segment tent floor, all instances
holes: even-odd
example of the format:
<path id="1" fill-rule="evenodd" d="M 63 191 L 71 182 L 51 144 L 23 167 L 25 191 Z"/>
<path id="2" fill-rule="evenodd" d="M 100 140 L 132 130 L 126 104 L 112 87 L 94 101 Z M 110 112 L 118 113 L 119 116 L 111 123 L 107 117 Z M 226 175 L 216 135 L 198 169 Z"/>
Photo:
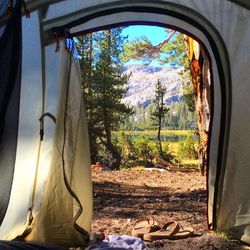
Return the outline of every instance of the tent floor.
<path id="1" fill-rule="evenodd" d="M 66 248 L 63 248 L 42 243 L 31 243 L 16 241 L 6 241 L 0 240 L 0 249 L 3 250 L 66 250 Z"/>

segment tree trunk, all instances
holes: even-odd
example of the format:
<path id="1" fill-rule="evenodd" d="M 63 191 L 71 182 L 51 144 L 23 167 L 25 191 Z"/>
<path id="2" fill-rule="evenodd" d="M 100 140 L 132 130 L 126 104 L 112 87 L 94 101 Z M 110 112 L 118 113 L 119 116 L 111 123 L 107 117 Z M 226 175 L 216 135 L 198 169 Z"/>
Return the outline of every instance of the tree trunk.
<path id="1" fill-rule="evenodd" d="M 104 110 L 104 126 L 106 137 L 106 143 L 105 145 L 107 149 L 112 155 L 113 160 L 114 160 L 110 168 L 114 170 L 119 170 L 121 161 L 121 157 L 120 153 L 117 149 L 113 144 L 111 138 L 111 124 L 109 120 L 108 113 L 105 107 Z"/>
<path id="2" fill-rule="evenodd" d="M 107 110 L 107 108 L 105 102 L 107 99 L 108 94 L 106 92 L 106 84 L 110 84 L 109 83 L 104 81 L 103 84 L 103 101 L 104 99 L 103 108 L 103 114 L 104 120 L 103 118 L 104 125 L 104 129 L 106 137 L 106 141 L 105 145 L 106 149 L 112 154 L 113 161 L 114 160 L 111 166 L 109 167 L 112 169 L 119 170 L 120 165 L 121 161 L 121 156 L 119 152 L 115 146 L 113 144 L 111 138 L 111 121 L 110 112 L 112 111 Z M 107 37 L 107 42 L 108 48 L 107 53 L 108 51 L 107 60 L 107 71 L 110 66 L 111 68 L 111 31 L 109 30 L 106 31 Z"/>
<path id="3" fill-rule="evenodd" d="M 96 163 L 97 161 L 98 151 L 96 143 L 96 137 L 94 138 L 90 137 L 90 151 L 91 163 Z"/>
<path id="4" fill-rule="evenodd" d="M 200 140 L 199 151 L 199 166 L 201 174 L 204 175 L 207 167 L 207 150 L 209 127 L 210 122 L 211 102 L 211 88 L 210 67 L 208 58 L 205 52 L 196 41 L 189 37 L 185 36 L 185 42 L 190 61 L 191 69 L 191 74 L 193 86 L 194 94 L 195 110 L 197 115 L 198 123 L 198 128 Z"/>
<path id="5" fill-rule="evenodd" d="M 160 156 L 162 156 L 162 151 L 161 136 L 161 116 L 159 117 L 158 132 L 158 142 L 159 148 Z"/>
<path id="6" fill-rule="evenodd" d="M 92 132 L 93 122 L 93 110 L 91 107 L 89 110 L 89 114 L 90 118 L 88 119 L 88 123 L 90 143 L 91 161 L 92 163 L 96 163 L 97 161 L 98 151 L 97 140 L 97 136 Z M 93 58 L 92 60 L 93 46 L 93 41 L 92 34 L 90 34 L 88 35 L 89 39 L 89 43 L 88 60 L 88 66 L 87 73 L 86 71 L 88 82 L 87 80 L 88 88 L 88 95 L 91 99 L 92 93 L 92 64 Z"/>

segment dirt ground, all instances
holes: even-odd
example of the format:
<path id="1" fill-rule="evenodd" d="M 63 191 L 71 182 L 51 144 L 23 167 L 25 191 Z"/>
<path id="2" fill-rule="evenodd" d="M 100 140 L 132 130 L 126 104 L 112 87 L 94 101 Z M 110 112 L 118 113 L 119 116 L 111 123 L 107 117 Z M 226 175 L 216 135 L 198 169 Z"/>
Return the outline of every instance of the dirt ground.
<path id="1" fill-rule="evenodd" d="M 242 249 L 239 243 L 234 241 L 230 241 L 213 233 L 207 231 L 206 212 L 207 195 L 206 188 L 206 178 L 200 175 L 198 170 L 189 168 L 181 167 L 177 169 L 164 171 L 154 170 L 135 170 L 105 171 L 97 169 L 93 169 L 92 176 L 94 187 L 94 211 L 92 227 L 92 231 L 97 232 L 103 232 L 106 237 L 111 234 L 120 235 L 130 235 L 135 221 L 139 219 L 151 217 L 161 224 L 171 221 L 175 221 L 184 227 L 188 226 L 192 226 L 197 237 L 179 240 L 164 240 L 148 243 L 147 246 L 151 249 Z"/>

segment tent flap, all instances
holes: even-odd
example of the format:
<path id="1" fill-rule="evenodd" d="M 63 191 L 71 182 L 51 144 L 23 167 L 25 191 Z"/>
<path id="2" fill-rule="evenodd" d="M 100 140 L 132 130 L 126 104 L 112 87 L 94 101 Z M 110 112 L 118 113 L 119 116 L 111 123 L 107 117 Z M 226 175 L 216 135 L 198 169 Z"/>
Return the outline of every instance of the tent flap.
<path id="1" fill-rule="evenodd" d="M 18 130 L 19 116 L 20 87 L 21 83 L 21 49 L 22 45 L 21 38 L 21 10 L 19 0 L 16 5 L 1 37 L 0 38 L 0 66 L 1 70 L 0 77 L 0 86 L 1 90 L 0 95 L 0 174 L 1 178 L 0 187 L 0 224 L 1 224 L 8 206 L 14 171 L 15 163 Z"/>

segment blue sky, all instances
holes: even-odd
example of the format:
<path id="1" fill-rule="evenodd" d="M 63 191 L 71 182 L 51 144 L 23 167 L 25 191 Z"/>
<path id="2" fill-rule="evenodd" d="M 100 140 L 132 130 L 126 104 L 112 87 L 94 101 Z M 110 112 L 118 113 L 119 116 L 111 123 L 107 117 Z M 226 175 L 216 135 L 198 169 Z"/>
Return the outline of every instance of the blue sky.
<path id="1" fill-rule="evenodd" d="M 165 29 L 160 27 L 154 26 L 134 25 L 133 25 L 124 29 L 122 34 L 129 37 L 128 38 L 129 41 L 142 36 L 146 36 L 152 43 L 154 45 L 156 45 L 161 42 L 166 38 L 167 34 L 164 30 Z M 141 62 L 132 60 L 133 61 L 128 62 L 128 64 L 134 64 L 136 63 L 141 64 Z M 156 62 L 154 61 L 150 64 L 156 66 L 160 65 Z"/>
<path id="2" fill-rule="evenodd" d="M 129 27 L 124 29 L 123 34 L 124 35 L 128 35 L 128 39 L 131 40 L 137 37 L 144 36 L 145 36 L 151 41 L 153 45 L 155 45 L 162 41 L 166 38 L 167 35 L 163 28 L 155 26 L 154 26 L 134 25 L 133 26 L 129 26 Z"/>

